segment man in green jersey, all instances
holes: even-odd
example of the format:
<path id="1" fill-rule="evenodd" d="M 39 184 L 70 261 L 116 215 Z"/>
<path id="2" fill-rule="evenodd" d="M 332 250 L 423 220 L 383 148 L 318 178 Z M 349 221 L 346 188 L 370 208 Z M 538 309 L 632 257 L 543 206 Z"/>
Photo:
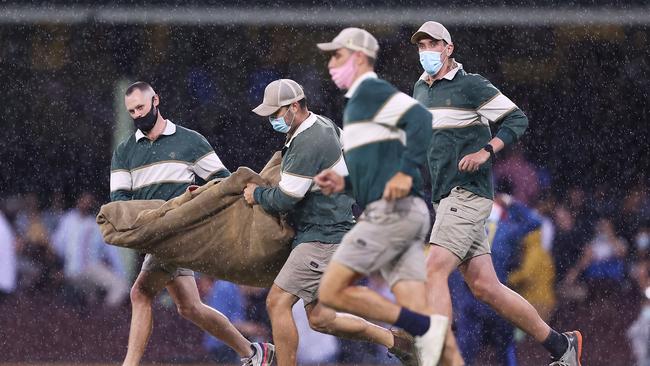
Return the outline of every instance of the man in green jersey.
<path id="1" fill-rule="evenodd" d="M 196 132 L 177 125 L 163 118 L 159 109 L 160 98 L 148 83 L 136 82 L 127 88 L 125 98 L 126 109 L 134 120 L 136 132 L 120 144 L 114 152 L 111 165 L 110 188 L 111 201 L 136 199 L 140 200 L 153 199 L 169 200 L 181 194 L 192 184 L 202 184 L 214 178 L 226 177 L 230 174 L 205 138 Z M 131 290 L 132 314 L 127 353 L 123 366 L 139 365 L 152 330 L 152 300 L 165 287 L 174 301 L 180 314 L 207 332 L 222 340 L 239 354 L 244 365 L 270 365 L 274 354 L 274 346 L 267 343 L 251 343 L 235 328 L 225 316 L 201 301 L 192 271 L 159 261 L 156 257 L 147 254 L 141 270 Z"/>
<path id="2" fill-rule="evenodd" d="M 345 28 L 332 42 L 317 44 L 321 50 L 331 52 L 328 68 L 333 80 L 340 89 L 348 90 L 345 95 L 348 99 L 343 116 L 343 144 L 348 173 L 327 169 L 314 178 L 324 194 L 349 191 L 364 211 L 355 227 L 345 235 L 324 275 L 319 298 L 325 305 L 370 319 L 396 325 L 414 336 L 421 366 L 434 366 L 438 363 L 448 325 L 448 316 L 434 315 L 427 303 L 425 281 L 426 277 L 423 248 L 429 228 L 429 211 L 422 197 L 422 179 L 420 171 L 424 164 L 431 133 L 431 116 L 422 105 L 387 82 L 378 78 L 374 71 L 374 64 L 379 48 L 377 40 L 367 31 L 357 28 Z M 355 280 L 379 270 L 396 297 L 397 305 L 368 288 L 354 285 Z"/>
<path id="3" fill-rule="evenodd" d="M 493 198 L 492 165 L 495 153 L 518 140 L 528 126 L 528 119 L 521 110 L 486 79 L 477 74 L 469 74 L 451 56 L 454 49 L 450 34 L 442 24 L 430 21 L 423 24 L 411 38 L 411 42 L 417 46 L 424 73 L 415 84 L 413 96 L 431 112 L 433 132 L 428 154 L 428 161 L 432 183 L 432 200 L 436 215 L 430 238 L 430 248 L 427 260 L 428 284 L 435 311 L 451 316 L 451 304 L 447 279 L 455 268 L 459 268 L 475 297 L 489 305 L 502 316 L 532 336 L 550 352 L 553 365 L 579 366 L 583 338 L 578 330 L 561 334 L 549 327 L 541 318 L 533 306 L 515 292 L 499 282 L 493 266 L 485 226 L 486 221 L 491 211 Z M 492 137 L 489 122 L 499 123 L 496 136 Z"/>
<path id="4" fill-rule="evenodd" d="M 340 129 L 329 119 L 309 111 L 303 89 L 298 83 L 289 79 L 282 79 L 271 82 L 265 89 L 263 103 L 252 111 L 268 119 L 276 131 L 287 134 L 287 139 L 282 151 L 281 178 L 278 187 L 261 187 L 249 182 L 244 192 L 245 199 L 252 205 L 258 204 L 266 211 L 272 213 L 284 213 L 296 232 L 292 252 L 274 282 L 267 298 L 267 307 L 271 321 L 274 342 L 276 346 L 278 366 L 296 365 L 296 356 L 298 345 L 298 335 L 291 308 L 299 299 L 303 300 L 310 326 L 316 331 L 346 338 L 372 342 L 386 346 L 403 361 L 408 361 L 410 345 L 409 339 L 353 315 L 338 313 L 319 302 L 317 296 L 320 280 L 342 238 L 354 225 L 352 210 L 353 200 L 345 194 L 324 195 L 313 181 L 313 177 L 322 170 L 331 169 L 342 174 L 348 173 L 340 140 Z"/>

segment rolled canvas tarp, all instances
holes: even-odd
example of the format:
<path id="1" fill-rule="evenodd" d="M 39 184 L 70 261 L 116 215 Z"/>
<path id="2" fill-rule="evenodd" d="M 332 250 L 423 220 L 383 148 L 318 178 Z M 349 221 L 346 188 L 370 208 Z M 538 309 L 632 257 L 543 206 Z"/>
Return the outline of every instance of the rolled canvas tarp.
<path id="1" fill-rule="evenodd" d="M 155 200 L 139 200 L 111 202 L 101 207 L 97 220 L 105 242 L 112 245 L 128 248 L 155 255 L 160 260 L 239 284 L 263 287 L 269 287 L 288 256 L 294 232 L 281 218 L 268 214 L 258 205 L 252 207 L 245 202 L 242 192 L 248 182 L 269 186 L 277 186 L 280 176 L 280 153 L 276 153 L 259 175 L 248 168 L 241 167 L 229 177 L 219 181 L 212 181 L 191 192 L 187 192 L 169 201 Z"/>

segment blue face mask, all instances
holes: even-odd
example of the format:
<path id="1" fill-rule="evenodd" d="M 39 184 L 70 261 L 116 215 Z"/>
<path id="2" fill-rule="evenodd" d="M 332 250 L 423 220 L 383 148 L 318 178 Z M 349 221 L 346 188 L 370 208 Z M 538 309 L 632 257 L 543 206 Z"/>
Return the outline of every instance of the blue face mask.
<path id="1" fill-rule="evenodd" d="M 432 76 L 436 75 L 443 65 L 443 63 L 441 60 L 441 52 L 433 51 L 422 51 L 419 53 L 421 65 L 428 74 Z"/>
<path id="2" fill-rule="evenodd" d="M 295 114 L 293 117 L 291 123 L 287 124 L 284 118 L 289 111 L 288 109 L 284 116 L 274 118 L 269 116 L 269 121 L 271 124 L 274 130 L 281 133 L 287 133 L 290 129 L 294 119 L 295 119 Z"/>
<path id="3" fill-rule="evenodd" d="M 269 117 L 269 120 L 274 130 L 281 133 L 286 133 L 288 132 L 290 128 L 286 123 L 284 119 L 284 117 L 275 118 Z"/>

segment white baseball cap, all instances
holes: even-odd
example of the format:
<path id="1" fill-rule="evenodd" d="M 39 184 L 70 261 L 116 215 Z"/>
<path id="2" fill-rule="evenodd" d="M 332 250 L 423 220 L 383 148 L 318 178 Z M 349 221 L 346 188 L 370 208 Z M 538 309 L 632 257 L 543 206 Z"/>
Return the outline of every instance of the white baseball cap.
<path id="1" fill-rule="evenodd" d="M 346 48 L 357 51 L 361 51 L 369 57 L 376 58 L 379 47 L 377 39 L 367 31 L 363 29 L 353 27 L 342 29 L 342 31 L 330 42 L 326 43 L 318 43 L 317 47 L 324 51 L 334 51 L 341 48 Z"/>
<path id="2" fill-rule="evenodd" d="M 447 29 L 440 23 L 433 21 L 427 21 L 412 35 L 411 39 L 411 43 L 416 44 L 420 39 L 425 38 L 432 38 L 438 40 L 444 40 L 447 44 L 452 44 L 451 36 Z"/>
<path id="3" fill-rule="evenodd" d="M 305 98 L 304 92 L 301 86 L 296 82 L 290 79 L 280 79 L 272 82 L 265 88 L 263 102 L 259 106 L 252 110 L 255 113 L 261 116 L 268 116 L 276 112 L 282 107 Z"/>

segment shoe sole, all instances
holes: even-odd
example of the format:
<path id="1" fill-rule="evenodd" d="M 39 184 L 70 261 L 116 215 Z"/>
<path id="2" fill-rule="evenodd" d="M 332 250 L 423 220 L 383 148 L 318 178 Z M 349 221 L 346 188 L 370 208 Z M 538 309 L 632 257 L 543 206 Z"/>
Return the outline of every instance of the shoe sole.
<path id="1" fill-rule="evenodd" d="M 262 346 L 263 346 L 264 356 L 262 363 L 262 365 L 266 366 L 270 366 L 273 360 L 275 351 L 274 346 L 263 343 Z"/>
<path id="2" fill-rule="evenodd" d="M 577 351 L 578 361 L 578 366 L 581 366 L 581 362 L 582 346 L 583 339 L 580 331 L 576 331 L 574 332 L 577 338 L 578 347 Z"/>

